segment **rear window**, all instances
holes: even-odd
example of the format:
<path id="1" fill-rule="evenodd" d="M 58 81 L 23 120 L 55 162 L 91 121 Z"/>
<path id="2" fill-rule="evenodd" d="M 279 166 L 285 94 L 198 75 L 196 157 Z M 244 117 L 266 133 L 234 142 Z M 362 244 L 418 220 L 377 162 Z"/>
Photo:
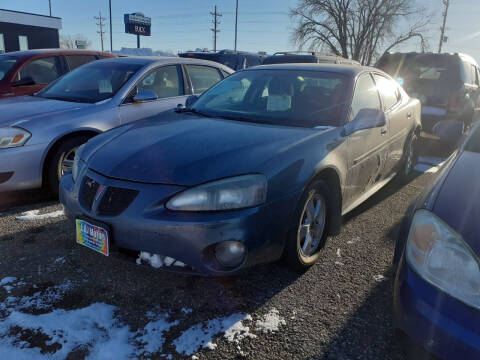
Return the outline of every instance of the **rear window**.
<path id="1" fill-rule="evenodd" d="M 434 106 L 445 106 L 460 88 L 463 82 L 461 79 L 461 67 L 458 58 L 448 55 L 418 54 L 419 55 L 397 54 L 383 57 L 376 66 L 389 74 L 400 83 L 410 96 L 417 98 L 425 105 Z"/>
<path id="2" fill-rule="evenodd" d="M 7 56 L 0 56 L 0 82 L 5 77 L 10 70 L 15 64 L 17 62 L 16 58 L 11 57 Z"/>

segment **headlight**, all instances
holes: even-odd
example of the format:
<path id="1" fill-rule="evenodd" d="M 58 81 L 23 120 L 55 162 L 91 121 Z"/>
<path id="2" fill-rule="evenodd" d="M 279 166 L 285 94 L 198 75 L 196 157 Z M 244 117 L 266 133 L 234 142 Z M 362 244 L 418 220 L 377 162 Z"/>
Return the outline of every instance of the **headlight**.
<path id="1" fill-rule="evenodd" d="M 198 186 L 184 191 L 170 199 L 166 205 L 169 210 L 189 211 L 216 211 L 237 209 L 256 206 L 265 202 L 267 191 L 267 181 L 264 175 L 244 175 L 220 180 Z"/>
<path id="2" fill-rule="evenodd" d="M 6 128 L 0 128 L 0 148 L 9 148 L 21 146 L 25 144 L 27 140 L 32 136 L 28 131 L 18 128 L 12 127 Z"/>
<path id="3" fill-rule="evenodd" d="M 81 156 L 84 149 L 85 144 L 84 144 L 77 148 L 75 155 L 74 160 L 72 167 L 72 176 L 74 183 L 77 179 L 78 173 L 82 165 L 83 164 L 84 164 L 83 160 L 81 160 Z"/>
<path id="4" fill-rule="evenodd" d="M 444 222 L 432 213 L 425 210 L 418 210 L 414 216 L 407 242 L 406 254 L 409 265 L 424 279 L 448 294 L 472 306 L 480 309 L 480 275 L 479 260 L 462 237 L 453 230 Z"/>

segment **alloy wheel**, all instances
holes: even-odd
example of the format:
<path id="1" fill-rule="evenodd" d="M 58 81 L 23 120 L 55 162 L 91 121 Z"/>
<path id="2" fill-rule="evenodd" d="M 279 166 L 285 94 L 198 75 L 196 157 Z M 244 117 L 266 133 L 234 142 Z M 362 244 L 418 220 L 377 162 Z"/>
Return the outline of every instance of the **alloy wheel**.
<path id="1" fill-rule="evenodd" d="M 299 250 L 302 256 L 309 257 L 315 254 L 321 242 L 325 228 L 326 212 L 326 202 L 323 196 L 317 193 L 312 193 L 309 197 L 303 210 L 300 223 L 297 234 L 297 241 L 299 245 Z"/>

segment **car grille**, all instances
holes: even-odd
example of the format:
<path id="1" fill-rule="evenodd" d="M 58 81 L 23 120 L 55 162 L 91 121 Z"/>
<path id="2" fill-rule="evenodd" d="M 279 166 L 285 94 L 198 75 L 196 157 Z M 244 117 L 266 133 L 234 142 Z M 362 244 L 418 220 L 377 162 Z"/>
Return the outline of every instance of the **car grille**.
<path id="1" fill-rule="evenodd" d="M 99 215 L 114 216 L 120 215 L 131 203 L 136 197 L 138 195 L 138 191 L 136 190 L 114 187 L 108 187 L 105 193 L 102 198 L 98 207 L 98 211 Z"/>
<path id="2" fill-rule="evenodd" d="M 100 184 L 94 180 L 88 177 L 85 177 L 81 186 L 80 195 L 80 199 L 83 205 L 90 210 L 91 210 L 97 192 Z"/>

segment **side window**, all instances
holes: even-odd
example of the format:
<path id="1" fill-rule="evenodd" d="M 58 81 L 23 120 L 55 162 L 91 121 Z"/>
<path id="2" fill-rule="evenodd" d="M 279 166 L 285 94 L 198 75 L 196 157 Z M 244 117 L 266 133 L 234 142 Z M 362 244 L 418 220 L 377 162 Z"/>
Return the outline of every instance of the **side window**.
<path id="1" fill-rule="evenodd" d="M 67 62 L 70 69 L 70 70 L 74 70 L 78 67 L 93 61 L 97 60 L 97 58 L 93 55 L 66 55 Z"/>
<path id="2" fill-rule="evenodd" d="M 465 78 L 464 80 L 466 84 L 474 84 L 474 79 L 472 75 L 472 68 L 471 70 L 472 65 L 468 63 L 464 62 L 462 62 L 463 66 L 463 70 Z"/>
<path id="3" fill-rule="evenodd" d="M 29 77 L 33 79 L 36 84 L 47 84 L 57 79 L 60 75 L 57 57 L 46 57 L 44 58 L 36 59 L 24 65 L 20 70 L 17 75 L 17 80 L 21 80 Z"/>
<path id="4" fill-rule="evenodd" d="M 472 81 L 473 79 L 472 84 L 479 85 L 479 81 L 478 77 L 477 70 L 476 66 L 472 65 L 471 65 Z"/>
<path id="5" fill-rule="evenodd" d="M 394 82 L 387 78 L 378 74 L 374 74 L 376 84 L 384 105 L 384 110 L 388 110 L 398 103 L 399 97 L 398 87 Z"/>
<path id="6" fill-rule="evenodd" d="M 179 68 L 175 65 L 169 65 L 160 67 L 152 71 L 143 78 L 137 86 L 138 90 L 150 90 L 156 93 L 156 94 L 159 99 L 163 98 L 174 97 L 183 95 L 183 81 L 179 72 Z"/>
<path id="7" fill-rule="evenodd" d="M 4 39 L 4 35 L 0 33 L 0 54 L 6 53 L 5 52 L 5 46 Z"/>
<path id="8" fill-rule="evenodd" d="M 248 56 L 247 59 L 247 67 L 249 67 L 256 66 L 261 64 L 261 62 L 259 58 L 255 56 Z"/>
<path id="9" fill-rule="evenodd" d="M 375 84 L 371 75 L 369 74 L 363 74 L 357 81 L 352 101 L 351 110 L 351 119 L 355 118 L 360 110 L 367 108 L 372 109 L 381 109 L 381 105 L 378 92 Z"/>
<path id="10" fill-rule="evenodd" d="M 28 42 L 28 37 L 26 36 L 20 35 L 18 36 L 19 44 L 19 49 L 20 51 L 24 51 L 29 49 Z"/>
<path id="11" fill-rule="evenodd" d="M 193 88 L 193 93 L 198 94 L 202 93 L 213 85 L 223 79 L 218 69 L 212 67 L 196 65 L 186 65 L 185 67 L 188 74 L 191 80 Z"/>

